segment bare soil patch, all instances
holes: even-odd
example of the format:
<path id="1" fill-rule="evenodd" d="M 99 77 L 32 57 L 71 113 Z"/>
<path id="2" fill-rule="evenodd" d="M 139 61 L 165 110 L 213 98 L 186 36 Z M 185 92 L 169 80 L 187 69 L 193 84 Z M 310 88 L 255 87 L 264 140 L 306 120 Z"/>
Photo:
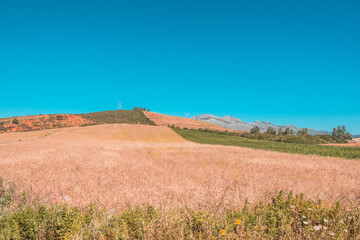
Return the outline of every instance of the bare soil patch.
<path id="1" fill-rule="evenodd" d="M 348 143 L 339 143 L 323 144 L 324 145 L 337 146 L 352 147 L 360 147 L 360 141 L 351 141 Z"/>
<path id="2" fill-rule="evenodd" d="M 23 132 L 28 131 L 49 129 L 67 127 L 75 127 L 87 125 L 92 123 L 92 121 L 76 115 L 70 114 L 55 114 L 51 115 L 46 115 L 24 116 L 20 117 L 4 118 L 0 119 L 0 133 L 13 132 Z"/>
<path id="3" fill-rule="evenodd" d="M 48 202 L 64 202 L 84 206 L 90 203 L 104 204 L 109 209 L 117 210 L 124 209 L 128 203 L 135 205 L 144 205 L 151 204 L 163 208 L 175 208 L 186 204 L 193 208 L 208 208 L 212 209 L 238 206 L 247 198 L 252 202 L 257 200 L 268 199 L 268 195 L 278 193 L 281 189 L 305 194 L 311 198 L 325 199 L 330 202 L 339 201 L 360 200 L 360 162 L 335 158 L 289 154 L 235 147 L 204 145 L 188 142 L 166 127 L 138 125 L 113 124 L 74 128 L 63 128 L 49 134 L 50 130 L 45 130 L 43 137 L 34 137 L 24 141 L 13 141 L 5 143 L 6 134 L 0 134 L 0 157 L 0 175 L 7 181 L 14 181 L 19 187 L 18 191 L 32 192 L 31 197 L 39 196 Z M 26 133 L 19 133 L 16 138 L 27 137 Z"/>

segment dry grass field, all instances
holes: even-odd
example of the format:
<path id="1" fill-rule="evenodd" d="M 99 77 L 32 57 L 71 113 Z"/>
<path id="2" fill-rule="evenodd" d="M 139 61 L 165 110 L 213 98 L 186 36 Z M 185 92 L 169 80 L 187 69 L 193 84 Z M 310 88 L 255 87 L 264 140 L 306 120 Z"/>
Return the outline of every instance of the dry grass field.
<path id="1" fill-rule="evenodd" d="M 143 113 L 158 126 L 168 126 L 175 125 L 176 127 L 192 129 L 201 129 L 199 128 L 214 130 L 223 131 L 236 132 L 240 132 L 233 130 L 224 128 L 210 123 L 197 120 L 167 115 L 162 114 L 153 112 L 144 111 Z"/>
<path id="2" fill-rule="evenodd" d="M 238 206 L 247 198 L 252 202 L 278 193 L 281 189 L 293 191 L 314 199 L 319 198 L 331 202 L 338 201 L 360 201 L 360 161 L 323 157 L 298 155 L 234 147 L 204 145 L 187 142 L 167 127 L 139 125 L 114 124 L 40 131 L 31 133 L 13 133 L 0 134 L 0 175 L 8 182 L 14 182 L 18 187 L 17 191 L 31 192 L 30 199 L 38 196 L 49 202 L 63 202 L 84 206 L 90 203 L 97 203 L 113 210 L 123 210 L 129 202 L 134 205 L 143 205 L 152 204 L 157 207 L 168 209 L 188 205 L 193 208 L 221 209 Z"/>
<path id="3" fill-rule="evenodd" d="M 349 141 L 349 143 L 339 143 L 325 144 L 322 145 L 338 146 L 351 147 L 360 147 L 360 142 L 358 141 Z"/>

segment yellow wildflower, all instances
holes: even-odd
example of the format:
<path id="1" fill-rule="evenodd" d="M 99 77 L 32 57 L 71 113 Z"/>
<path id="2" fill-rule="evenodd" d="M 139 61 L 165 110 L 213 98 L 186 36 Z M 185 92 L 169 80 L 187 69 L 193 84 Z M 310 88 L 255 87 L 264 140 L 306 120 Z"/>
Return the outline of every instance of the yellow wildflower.
<path id="1" fill-rule="evenodd" d="M 239 219 L 236 220 L 236 225 L 240 225 L 241 224 L 241 220 Z"/>
<path id="2" fill-rule="evenodd" d="M 255 230 L 259 230 L 257 229 L 260 227 L 256 226 L 254 228 Z"/>
<path id="3" fill-rule="evenodd" d="M 226 234 L 226 230 L 225 229 L 221 229 L 220 232 L 221 235 L 225 235 Z"/>
<path id="4" fill-rule="evenodd" d="M 354 204 L 354 201 L 351 200 L 351 203 Z"/>
<path id="5" fill-rule="evenodd" d="M 324 202 L 327 206 L 328 201 L 326 200 Z"/>

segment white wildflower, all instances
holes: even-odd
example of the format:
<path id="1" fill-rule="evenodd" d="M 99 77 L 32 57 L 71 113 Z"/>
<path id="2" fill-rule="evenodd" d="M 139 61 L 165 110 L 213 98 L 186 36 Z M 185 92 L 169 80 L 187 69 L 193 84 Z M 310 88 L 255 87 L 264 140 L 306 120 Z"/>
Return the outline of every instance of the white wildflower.
<path id="1" fill-rule="evenodd" d="M 313 227 L 316 231 L 318 231 L 323 227 L 321 225 L 317 225 Z"/>
<path id="2" fill-rule="evenodd" d="M 330 222 L 328 221 L 330 220 L 324 219 L 322 220 L 326 223 Z"/>
<path id="3" fill-rule="evenodd" d="M 309 223 L 310 222 L 304 221 L 303 220 L 303 224 L 308 225 Z"/>
<path id="4" fill-rule="evenodd" d="M 329 235 L 333 236 L 337 235 L 333 232 L 331 231 L 330 230 Z"/>

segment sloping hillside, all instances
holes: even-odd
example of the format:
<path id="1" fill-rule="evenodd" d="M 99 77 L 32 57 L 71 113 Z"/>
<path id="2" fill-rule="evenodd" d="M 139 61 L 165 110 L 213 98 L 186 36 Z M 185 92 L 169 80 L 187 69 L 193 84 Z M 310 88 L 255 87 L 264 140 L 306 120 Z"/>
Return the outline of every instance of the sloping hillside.
<path id="1" fill-rule="evenodd" d="M 95 112 L 83 114 L 63 114 L 41 115 L 27 116 L 6 118 L 0 119 L 0 133 L 11 132 L 23 132 L 28 131 L 50 129 L 55 128 L 72 127 L 76 127 L 97 124 L 107 124 L 112 123 L 133 124 L 156 125 L 144 115 L 142 111 L 138 110 L 117 110 L 115 111 L 109 111 Z"/>
<path id="2" fill-rule="evenodd" d="M 71 114 L 55 114 L 51 115 L 45 115 L 29 116 L 6 118 L 0 119 L 0 133 L 9 132 L 22 132 L 36 130 L 40 130 L 56 128 L 71 127 L 77 127 L 92 124 L 93 122 L 92 120 L 86 119 L 80 116 L 75 115 Z"/>
<path id="3" fill-rule="evenodd" d="M 201 129 L 199 128 L 206 129 L 222 131 L 232 131 L 230 130 L 222 127 L 206 122 L 193 119 L 189 119 L 180 117 L 173 116 L 161 114 L 160 113 L 150 112 L 144 111 L 143 113 L 151 120 L 157 125 L 162 126 L 173 126 L 182 128 L 195 129 Z"/>
<path id="4" fill-rule="evenodd" d="M 78 116 L 80 116 L 88 120 L 93 122 L 94 124 L 115 123 L 141 124 L 148 125 L 153 125 L 155 124 L 144 115 L 143 111 L 139 110 L 117 110 L 113 111 L 109 110 L 111 111 L 93 112 L 85 114 L 78 114 Z"/>

